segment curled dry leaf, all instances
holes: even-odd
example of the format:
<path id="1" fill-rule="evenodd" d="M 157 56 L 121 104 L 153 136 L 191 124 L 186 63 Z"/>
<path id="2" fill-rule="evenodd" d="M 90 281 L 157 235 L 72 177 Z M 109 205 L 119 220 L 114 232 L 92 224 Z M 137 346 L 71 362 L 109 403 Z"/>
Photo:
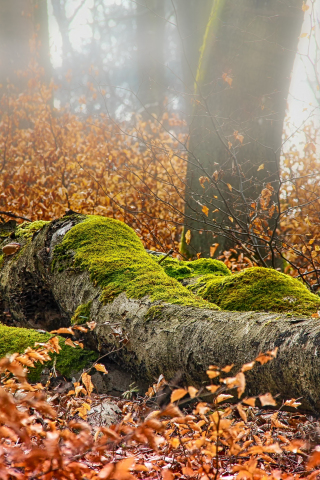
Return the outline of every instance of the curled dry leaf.
<path id="1" fill-rule="evenodd" d="M 108 372 L 103 364 L 98 364 L 100 363 L 96 364 L 95 363 L 94 367 L 96 370 L 101 372 L 107 374 Z"/>

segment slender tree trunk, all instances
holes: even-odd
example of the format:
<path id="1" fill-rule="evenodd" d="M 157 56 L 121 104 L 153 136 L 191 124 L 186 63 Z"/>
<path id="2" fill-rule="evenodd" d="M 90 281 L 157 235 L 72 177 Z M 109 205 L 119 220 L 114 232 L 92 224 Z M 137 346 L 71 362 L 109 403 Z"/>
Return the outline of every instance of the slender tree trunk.
<path id="1" fill-rule="evenodd" d="M 198 308 L 151 301 L 147 296 L 140 299 L 129 298 L 124 291 L 110 303 L 104 304 L 100 301 L 101 288 L 93 283 L 87 270 L 71 267 L 63 270 L 53 261 L 53 249 L 62 242 L 67 232 L 76 224 L 83 221 L 84 216 L 69 216 L 44 226 L 25 241 L 19 238 L 22 248 L 13 255 L 1 258 L 0 281 L 0 320 L 8 324 L 49 330 L 70 324 L 70 320 L 78 306 L 91 302 L 90 319 L 98 323 L 94 331 L 85 337 L 88 346 L 95 348 L 102 354 L 115 350 L 111 359 L 146 385 L 151 383 L 162 373 L 168 379 L 180 371 L 184 374 L 185 381 L 200 387 L 206 379 L 205 371 L 210 363 L 222 366 L 233 363 L 238 367 L 254 358 L 260 353 L 279 346 L 278 357 L 265 366 L 258 366 L 248 373 L 247 395 L 254 395 L 268 391 L 281 394 L 281 397 L 303 397 L 303 407 L 313 411 L 320 410 L 320 320 L 315 318 L 298 317 L 268 313 L 215 311 L 205 308 Z M 6 237 L 2 244 L 13 242 Z"/>
<path id="2" fill-rule="evenodd" d="M 137 70 L 138 82 L 137 95 L 143 106 L 149 113 L 155 113 L 160 116 L 163 112 L 163 104 L 167 87 L 165 77 L 165 59 L 164 55 L 165 33 L 166 22 L 165 15 L 165 2 L 162 0 L 145 0 L 144 2 L 137 5 L 136 26 L 137 54 Z"/>
<path id="3" fill-rule="evenodd" d="M 34 60 L 44 68 L 47 79 L 51 79 L 51 68 L 49 46 L 47 4 L 46 0 L 9 0 L 0 2 L 0 69 L 1 73 L 0 78 L 0 83 L 6 85 L 8 81 L 19 87 L 22 90 L 25 86 L 26 81 L 24 76 L 17 76 L 18 71 L 25 72 L 28 68 L 31 61 Z"/>
<path id="4" fill-rule="evenodd" d="M 276 0 L 266 2 L 250 0 L 235 3 L 231 0 L 215 0 L 212 4 L 212 9 L 205 34 L 199 60 L 195 90 L 196 96 L 193 119 L 190 127 L 189 158 L 187 177 L 185 231 L 191 230 L 191 243 L 186 248 L 190 256 L 200 252 L 202 256 L 209 256 L 210 245 L 218 242 L 217 256 L 230 245 L 221 231 L 228 225 L 233 227 L 228 218 L 234 214 L 246 221 L 250 204 L 255 201 L 268 182 L 277 189 L 283 124 L 291 73 L 303 17 L 300 0 L 280 2 Z M 209 181 L 201 186 L 198 177 L 217 178 L 222 179 L 221 188 L 229 184 L 222 195 Z M 209 209 L 207 217 L 202 209 L 203 204 Z"/>

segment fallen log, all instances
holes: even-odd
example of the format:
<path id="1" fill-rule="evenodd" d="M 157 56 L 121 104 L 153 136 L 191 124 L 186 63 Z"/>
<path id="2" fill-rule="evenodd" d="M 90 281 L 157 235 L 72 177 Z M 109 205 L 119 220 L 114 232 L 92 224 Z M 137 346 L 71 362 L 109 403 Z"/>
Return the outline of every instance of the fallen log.
<path id="1" fill-rule="evenodd" d="M 315 412 L 320 410 L 320 319 L 296 314 L 222 311 L 215 305 L 194 294 L 175 279 L 168 276 L 163 268 L 145 252 L 140 241 L 133 231 L 123 223 L 103 217 L 89 217 L 71 214 L 52 222 L 35 222 L 19 226 L 4 237 L 2 245 L 18 244 L 11 255 L 2 255 L 0 262 L 0 322 L 10 325 L 49 330 L 76 323 L 96 322 L 97 326 L 86 338 L 87 346 L 95 349 L 102 355 L 112 351 L 111 359 L 146 386 L 162 374 L 167 378 L 173 377 L 177 371 L 183 372 L 186 382 L 198 386 L 208 381 L 205 371 L 210 363 L 222 366 L 234 363 L 236 368 L 253 359 L 261 352 L 279 347 L 277 358 L 265 366 L 257 366 L 247 374 L 247 395 L 256 395 L 267 391 L 285 398 L 302 397 L 303 407 Z M 320 298 L 310 293 L 307 304 L 316 310 L 320 303 Z"/>

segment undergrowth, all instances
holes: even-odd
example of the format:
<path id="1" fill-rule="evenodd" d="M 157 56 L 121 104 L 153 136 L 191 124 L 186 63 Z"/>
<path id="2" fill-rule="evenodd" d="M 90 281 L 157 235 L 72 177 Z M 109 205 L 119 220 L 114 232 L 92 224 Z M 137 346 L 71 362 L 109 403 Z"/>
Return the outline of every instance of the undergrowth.
<path id="1" fill-rule="evenodd" d="M 207 372 L 211 384 L 198 390 L 194 387 L 178 388 L 168 384 L 162 376 L 148 391 L 144 398 L 118 402 L 123 414 L 120 422 L 109 427 L 97 420 L 95 424 L 88 420 L 92 407 L 100 402 L 93 392 L 93 385 L 89 373 L 83 371 L 80 382 L 75 382 L 65 395 L 54 394 L 41 384 L 32 385 L 26 381 L 26 366 L 31 367 L 37 361 L 46 362 L 52 352 L 58 354 L 61 349 L 58 338 L 54 337 L 36 349 L 28 348 L 22 355 L 17 353 L 0 359 L 0 477 L 5 480 L 18 479 L 72 480 L 79 479 L 94 480 L 113 479 L 124 480 L 147 479 L 167 480 L 182 479 L 213 480 L 233 479 L 270 480 L 313 480 L 319 477 L 320 449 L 317 445 L 317 422 L 298 412 L 299 402 L 294 399 L 278 404 L 269 392 L 255 397 L 245 397 L 245 372 L 272 360 L 278 354 L 276 349 L 260 355 L 252 362 L 244 365 L 239 371 L 229 375 L 235 366 L 231 365 L 221 368 L 211 365 Z M 76 329 L 87 330 L 83 327 L 73 327 L 52 332 L 74 335 Z M 96 363 L 95 369 L 107 374 L 104 365 Z M 156 397 L 163 406 L 160 410 L 152 400 Z M 211 397 L 207 402 L 205 391 Z M 272 411 L 265 409 L 269 406 L 273 407 Z"/>

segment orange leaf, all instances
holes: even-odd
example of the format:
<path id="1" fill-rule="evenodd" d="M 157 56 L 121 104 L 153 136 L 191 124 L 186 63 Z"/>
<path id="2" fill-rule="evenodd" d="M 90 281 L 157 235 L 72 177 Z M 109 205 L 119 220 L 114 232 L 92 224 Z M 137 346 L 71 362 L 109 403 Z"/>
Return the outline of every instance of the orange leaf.
<path id="1" fill-rule="evenodd" d="M 187 390 L 183 389 L 177 389 L 173 391 L 171 395 L 171 403 L 173 403 L 178 400 L 179 400 L 185 396 L 188 392 Z"/>
<path id="2" fill-rule="evenodd" d="M 185 240 L 188 246 L 190 244 L 191 238 L 191 232 L 192 231 L 188 230 L 185 235 Z"/>
<path id="3" fill-rule="evenodd" d="M 270 393 L 265 393 L 267 394 L 261 395 L 259 397 L 260 401 L 262 406 L 269 405 L 271 405 L 276 406 L 276 402 Z"/>
<path id="4" fill-rule="evenodd" d="M 202 212 L 207 216 L 208 216 L 209 210 L 210 209 L 206 206 L 202 206 Z"/>
<path id="5" fill-rule="evenodd" d="M 95 364 L 94 367 L 96 370 L 104 373 L 107 374 L 108 372 L 103 364 Z"/>

